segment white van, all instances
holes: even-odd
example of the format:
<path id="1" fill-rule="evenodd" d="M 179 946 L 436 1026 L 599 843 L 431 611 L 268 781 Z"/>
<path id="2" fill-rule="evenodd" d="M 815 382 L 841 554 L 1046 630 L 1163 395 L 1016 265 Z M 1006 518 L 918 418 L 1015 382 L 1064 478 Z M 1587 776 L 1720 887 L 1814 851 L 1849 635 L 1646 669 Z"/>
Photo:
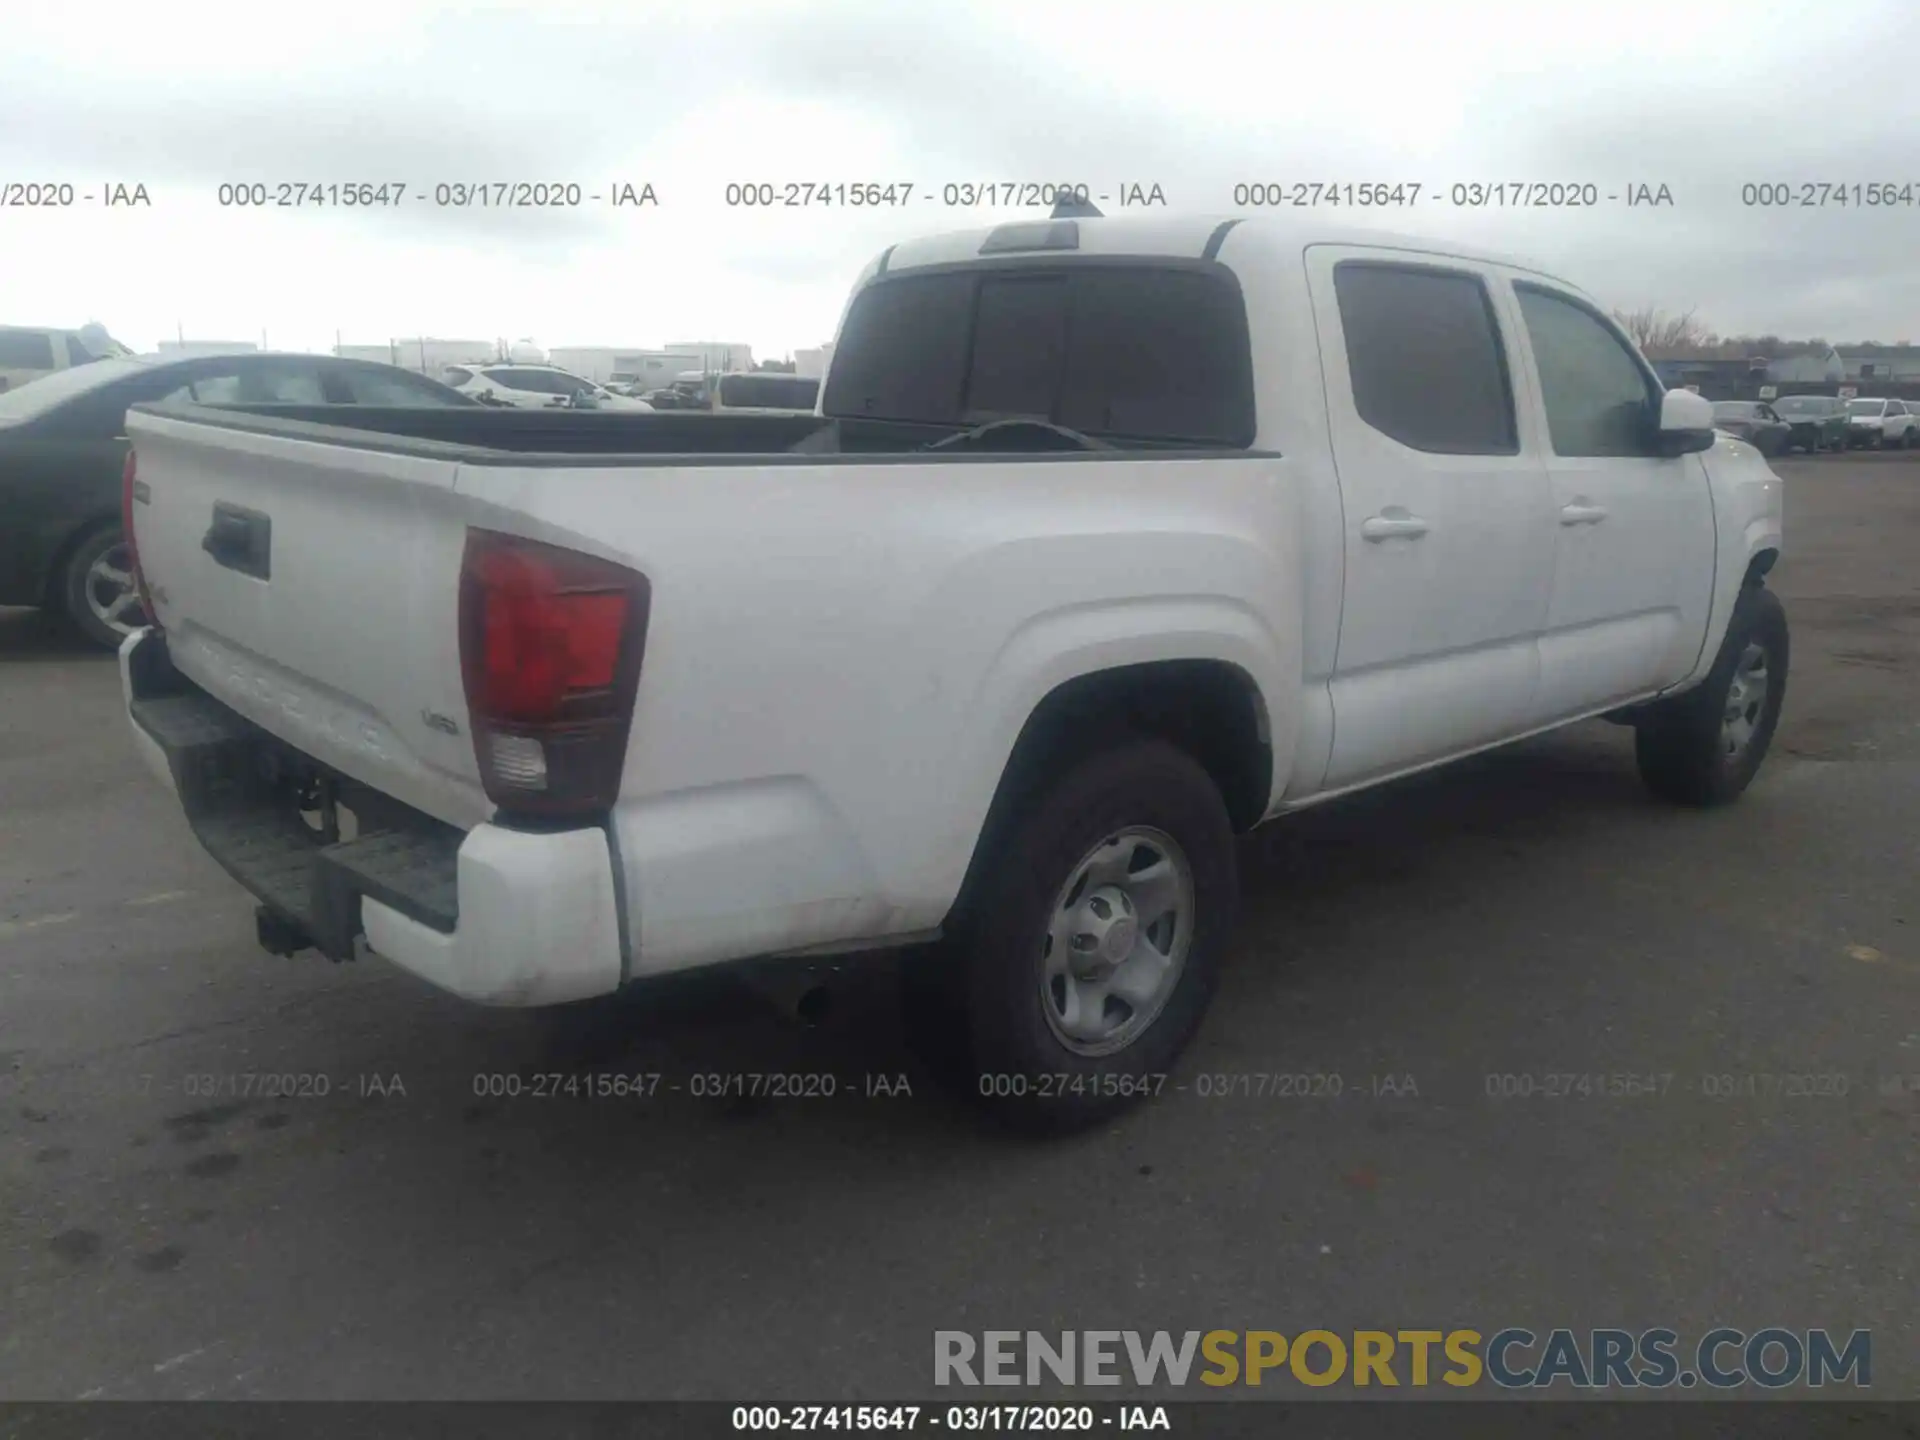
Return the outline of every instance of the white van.
<path id="1" fill-rule="evenodd" d="M 721 375 L 713 378 L 710 409 L 716 413 L 812 413 L 816 410 L 820 387 L 818 379 L 777 372 L 753 372 Z"/>
<path id="2" fill-rule="evenodd" d="M 0 392 L 16 388 L 42 376 L 100 359 L 122 357 L 133 353 L 95 325 L 78 330 L 0 325 Z"/>

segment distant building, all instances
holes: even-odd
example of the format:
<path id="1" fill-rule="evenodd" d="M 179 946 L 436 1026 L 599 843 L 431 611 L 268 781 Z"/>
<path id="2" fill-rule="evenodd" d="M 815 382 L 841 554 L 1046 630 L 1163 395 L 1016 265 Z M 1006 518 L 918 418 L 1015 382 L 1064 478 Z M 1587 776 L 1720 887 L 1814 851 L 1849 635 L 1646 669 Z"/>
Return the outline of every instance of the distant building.
<path id="1" fill-rule="evenodd" d="M 557 347 L 550 351 L 551 364 L 602 384 L 615 382 L 634 383 L 648 389 L 667 387 L 679 374 L 704 368 L 705 357 L 697 350 L 676 351 L 627 347 Z"/>
<path id="2" fill-rule="evenodd" d="M 1761 386 L 1816 387 L 1834 385 L 1857 378 L 1859 365 L 1891 366 L 1886 356 L 1901 347 L 1880 347 L 1849 362 L 1830 346 L 1790 346 L 1771 355 L 1730 355 L 1731 343 L 1708 353 L 1649 358 L 1660 380 L 1670 388 L 1692 387 L 1711 400 L 1756 399 Z M 1920 380 L 1920 353 L 1916 353 L 1903 373 Z M 1876 369 L 1867 378 L 1895 379 L 1891 369 L 1881 375 Z"/>
<path id="3" fill-rule="evenodd" d="M 819 347 L 798 349 L 793 352 L 796 374 L 806 378 L 821 379 L 825 377 L 834 348 L 832 342 Z"/>
<path id="4" fill-rule="evenodd" d="M 665 349 L 672 353 L 698 355 L 700 363 L 687 368 L 719 373 L 735 373 L 751 371 L 754 364 L 750 345 L 729 342 L 670 342 Z"/>
<path id="5" fill-rule="evenodd" d="M 1855 348 L 1841 353 L 1840 357 L 1843 367 L 1843 378 L 1848 381 L 1888 381 L 1903 382 L 1920 381 L 1920 348 L 1909 345 L 1880 345 Z"/>
<path id="6" fill-rule="evenodd" d="M 1767 378 L 1771 383 L 1834 383 L 1846 378 L 1845 365 L 1838 352 L 1831 347 L 1795 347 L 1784 353 L 1768 357 Z"/>
<path id="7" fill-rule="evenodd" d="M 158 343 L 157 352 L 160 356 L 170 359 L 178 359 L 257 352 L 260 347 L 252 342 L 162 340 Z"/>
<path id="8" fill-rule="evenodd" d="M 1682 356 L 1652 360 L 1655 371 L 1662 384 L 1669 388 L 1693 388 L 1706 398 L 1716 400 L 1749 398 L 1748 392 L 1769 379 L 1768 363 L 1764 357 Z"/>
<path id="9" fill-rule="evenodd" d="M 449 365 L 487 363 L 497 358 L 499 349 L 497 341 L 420 338 L 393 339 L 384 344 L 362 345 L 336 345 L 333 352 L 337 357 L 379 361 L 437 377 Z"/>

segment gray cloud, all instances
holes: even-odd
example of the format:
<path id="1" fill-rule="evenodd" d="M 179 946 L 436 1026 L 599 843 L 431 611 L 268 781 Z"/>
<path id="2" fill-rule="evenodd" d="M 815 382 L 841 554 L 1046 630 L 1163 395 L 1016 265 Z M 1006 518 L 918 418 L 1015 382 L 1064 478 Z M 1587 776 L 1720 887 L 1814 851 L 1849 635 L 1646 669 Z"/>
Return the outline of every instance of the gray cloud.
<path id="1" fill-rule="evenodd" d="M 1575 63 L 1532 74 L 1512 55 L 1496 55 L 1463 101 L 1466 151 L 1418 166 L 1369 135 L 1279 118 L 1202 122 L 1177 101 L 1210 79 L 1142 56 L 1132 66 L 1097 69 L 1088 57 L 1023 40 L 957 6 L 844 5 L 745 13 L 728 26 L 540 23 L 486 8 L 434 21 L 407 53 L 225 82 L 212 69 L 130 90 L 104 85 L 77 105 L 71 78 L 0 55 L 0 147 L 53 171 L 204 189 L 231 179 L 579 180 L 590 185 L 672 159 L 721 185 L 731 172 L 755 173 L 754 155 L 685 153 L 685 124 L 730 91 L 847 107 L 913 159 L 917 185 L 972 179 L 1159 182 L 1180 210 L 1231 210 L 1231 186 L 1241 179 L 1542 179 L 1669 185 L 1672 209 L 1463 214 L 1440 207 L 1382 217 L 1393 229 L 1443 229 L 1549 263 L 1611 303 L 1696 309 L 1722 331 L 1818 332 L 1832 338 L 1920 338 L 1920 205 L 1896 211 L 1743 207 L 1744 181 L 1920 182 L 1908 141 L 1920 128 L 1920 12 L 1892 2 L 1810 20 L 1736 20 L 1723 43 L 1698 54 L 1661 51 L 1653 29 L 1637 69 Z M 403 238 L 563 268 L 573 247 L 634 237 L 629 219 L 603 213 L 409 207 L 357 222 Z M 849 259 L 830 243 L 779 244 L 725 246 L 730 267 L 764 283 L 804 287 L 843 280 Z M 1364 48 L 1339 55 L 1277 53 L 1271 76 L 1277 96 L 1303 68 L 1351 67 L 1357 95 L 1376 83 Z M 902 234 L 976 222 L 938 208 L 901 217 Z M 823 154 L 819 169 L 838 178 L 845 165 Z M 681 134 L 682 154 L 662 155 L 668 134 Z"/>

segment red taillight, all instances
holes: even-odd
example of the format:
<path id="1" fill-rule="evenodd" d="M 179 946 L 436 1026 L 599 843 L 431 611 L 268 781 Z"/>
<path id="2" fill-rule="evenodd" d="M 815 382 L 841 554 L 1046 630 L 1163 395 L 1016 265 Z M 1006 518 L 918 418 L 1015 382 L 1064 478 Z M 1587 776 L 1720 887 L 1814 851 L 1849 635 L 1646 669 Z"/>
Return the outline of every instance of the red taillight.
<path id="1" fill-rule="evenodd" d="M 158 628 L 160 621 L 140 565 L 134 526 L 134 508 L 138 487 L 136 453 L 129 448 L 124 465 L 121 504 L 122 532 L 127 549 L 130 573 L 148 621 Z"/>
<path id="2" fill-rule="evenodd" d="M 543 815 L 582 814 L 611 806 L 617 791 L 633 711 L 651 594 L 645 577 L 627 567 L 567 549 L 488 531 L 470 530 L 461 573 L 461 663 L 477 758 L 488 794 L 502 809 Z"/>

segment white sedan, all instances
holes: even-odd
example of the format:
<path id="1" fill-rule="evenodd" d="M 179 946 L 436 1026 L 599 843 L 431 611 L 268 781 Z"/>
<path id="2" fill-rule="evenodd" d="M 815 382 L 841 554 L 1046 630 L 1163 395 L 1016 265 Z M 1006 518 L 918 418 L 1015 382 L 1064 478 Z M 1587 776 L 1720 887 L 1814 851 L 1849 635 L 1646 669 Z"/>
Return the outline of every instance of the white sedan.
<path id="1" fill-rule="evenodd" d="M 550 365 L 504 362 L 494 364 L 449 366 L 445 374 L 446 384 L 484 403 L 501 404 L 522 408 L 566 408 L 650 411 L 654 408 L 642 400 L 620 395 L 590 380 Z"/>

